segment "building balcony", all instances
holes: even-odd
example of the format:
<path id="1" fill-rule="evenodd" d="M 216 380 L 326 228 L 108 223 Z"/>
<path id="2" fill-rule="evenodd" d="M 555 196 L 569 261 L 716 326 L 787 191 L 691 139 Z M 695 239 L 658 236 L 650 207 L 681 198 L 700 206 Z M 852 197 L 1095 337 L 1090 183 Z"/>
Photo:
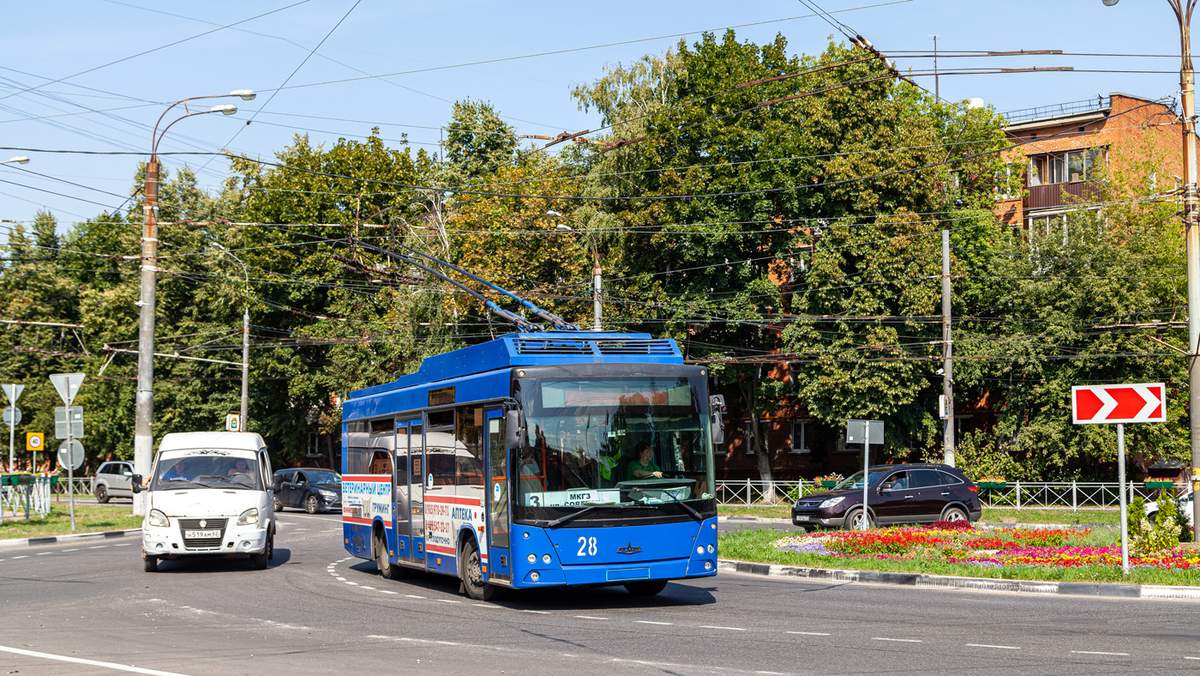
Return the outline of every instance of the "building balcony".
<path id="1" fill-rule="evenodd" d="M 1094 181 L 1078 181 L 1080 182 L 1059 183 L 1037 186 L 1030 186 L 1025 208 L 1029 211 L 1054 208 L 1070 204 L 1091 202 L 1100 200 L 1099 186 Z"/>

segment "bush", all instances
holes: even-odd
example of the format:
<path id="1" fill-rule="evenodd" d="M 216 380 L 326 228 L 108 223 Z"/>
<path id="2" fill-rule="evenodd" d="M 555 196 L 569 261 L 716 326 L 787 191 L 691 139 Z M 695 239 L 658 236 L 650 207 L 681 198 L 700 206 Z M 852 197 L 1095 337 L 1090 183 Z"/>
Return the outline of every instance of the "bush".
<path id="1" fill-rule="evenodd" d="M 1139 504 L 1142 513 L 1138 523 L 1138 534 L 1134 536 L 1131 527 L 1130 550 L 1133 556 L 1144 557 L 1175 548 L 1179 544 L 1181 528 L 1177 520 L 1176 500 L 1165 491 L 1161 491 L 1158 502 L 1159 508 L 1152 525 L 1144 514 L 1144 507 Z M 1136 498 L 1134 502 L 1141 502 Z"/>
<path id="2" fill-rule="evenodd" d="M 1175 520 L 1180 530 L 1180 534 L 1179 538 L 1181 542 L 1193 542 L 1195 538 L 1193 528 L 1189 521 L 1180 495 L 1176 493 L 1171 501 L 1174 502 Z"/>

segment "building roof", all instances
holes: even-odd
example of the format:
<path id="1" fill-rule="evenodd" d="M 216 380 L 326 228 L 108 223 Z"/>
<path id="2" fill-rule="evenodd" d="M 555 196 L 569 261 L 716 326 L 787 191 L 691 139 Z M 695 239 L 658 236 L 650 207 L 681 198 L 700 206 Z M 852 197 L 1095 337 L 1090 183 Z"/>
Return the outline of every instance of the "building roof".
<path id="1" fill-rule="evenodd" d="M 1001 114 L 1008 123 L 1007 131 L 1036 127 L 1073 124 L 1104 118 L 1111 113 L 1114 97 L 1152 103 L 1159 103 L 1174 110 L 1174 100 L 1167 98 L 1154 99 L 1120 92 L 1113 92 L 1106 96 L 1099 95 L 1093 98 L 1010 111 Z"/>

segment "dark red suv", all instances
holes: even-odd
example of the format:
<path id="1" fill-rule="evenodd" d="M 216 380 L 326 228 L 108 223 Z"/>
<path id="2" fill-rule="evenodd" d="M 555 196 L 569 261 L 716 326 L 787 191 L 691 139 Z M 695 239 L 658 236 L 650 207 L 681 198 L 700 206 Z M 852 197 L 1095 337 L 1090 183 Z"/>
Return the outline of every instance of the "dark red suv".
<path id="1" fill-rule="evenodd" d="M 982 512 L 977 487 L 956 468 L 943 464 L 924 463 L 920 464 L 885 465 L 871 467 L 869 472 L 867 517 L 869 526 L 882 525 L 927 523 L 939 521 L 978 520 Z M 829 490 L 806 495 L 795 502 L 792 509 L 792 524 L 805 529 L 822 527 L 858 529 L 862 521 L 863 474 L 861 470 Z"/>

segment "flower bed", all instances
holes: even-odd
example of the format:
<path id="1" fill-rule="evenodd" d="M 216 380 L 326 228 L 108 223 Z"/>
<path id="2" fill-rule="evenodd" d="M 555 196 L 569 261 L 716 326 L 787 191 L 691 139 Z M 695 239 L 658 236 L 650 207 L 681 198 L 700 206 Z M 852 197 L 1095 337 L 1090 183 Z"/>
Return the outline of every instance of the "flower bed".
<path id="1" fill-rule="evenodd" d="M 865 531 L 830 531 L 784 537 L 773 542 L 778 551 L 851 559 L 857 558 L 940 561 L 989 568 L 1048 568 L 1121 567 L 1120 545 L 1089 546 L 1091 530 L 1086 528 L 1048 529 L 1015 528 L 987 530 L 978 529 L 963 522 L 939 522 L 929 526 L 888 528 Z M 1200 551 L 1172 549 L 1143 557 L 1130 557 L 1131 566 L 1169 570 L 1200 570 Z"/>

